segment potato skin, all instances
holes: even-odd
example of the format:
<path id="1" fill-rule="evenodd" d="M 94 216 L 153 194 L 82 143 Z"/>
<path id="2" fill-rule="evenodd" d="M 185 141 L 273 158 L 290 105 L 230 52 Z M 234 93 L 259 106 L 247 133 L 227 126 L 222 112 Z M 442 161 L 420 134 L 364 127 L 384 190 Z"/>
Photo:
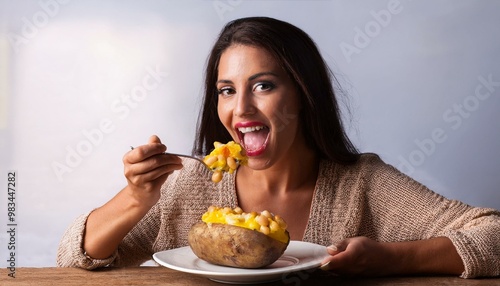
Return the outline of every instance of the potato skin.
<path id="1" fill-rule="evenodd" d="M 192 226 L 188 235 L 188 242 L 192 250 L 199 258 L 214 264 L 240 268 L 260 268 L 271 264 L 277 260 L 283 253 L 287 247 L 289 242 L 283 243 L 257 231 L 248 229 L 241 227 L 225 224 L 200 222 Z"/>

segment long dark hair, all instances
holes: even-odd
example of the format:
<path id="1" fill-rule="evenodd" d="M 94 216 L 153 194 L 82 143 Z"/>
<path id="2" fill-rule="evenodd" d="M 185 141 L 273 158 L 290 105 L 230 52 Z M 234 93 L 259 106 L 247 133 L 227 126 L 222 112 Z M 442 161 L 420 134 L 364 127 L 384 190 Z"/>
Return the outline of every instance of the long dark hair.
<path id="1" fill-rule="evenodd" d="M 208 58 L 205 75 L 205 94 L 197 124 L 197 135 L 193 149 L 193 154 L 204 155 L 213 150 L 213 141 L 226 142 L 232 140 L 230 135 L 221 122 L 217 113 L 218 96 L 216 86 L 219 61 L 222 53 L 230 46 L 234 44 L 241 44 L 263 48 L 272 54 L 279 65 L 284 69 L 295 84 L 300 94 L 302 107 L 300 118 L 307 144 L 317 152 L 320 158 L 327 159 L 346 164 L 355 162 L 360 155 L 347 136 L 342 124 L 339 110 L 332 83 L 335 78 L 320 54 L 313 40 L 302 30 L 286 22 L 266 17 L 250 17 L 235 20 L 227 24 L 221 32 Z"/>

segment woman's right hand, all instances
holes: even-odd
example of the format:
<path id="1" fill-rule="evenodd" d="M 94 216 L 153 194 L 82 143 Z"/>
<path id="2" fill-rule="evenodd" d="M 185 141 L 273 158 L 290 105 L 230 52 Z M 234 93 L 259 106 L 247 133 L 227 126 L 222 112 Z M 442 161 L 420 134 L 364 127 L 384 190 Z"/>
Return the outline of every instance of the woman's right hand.
<path id="1" fill-rule="evenodd" d="M 88 256 L 101 259 L 110 257 L 127 234 L 144 216 L 159 199 L 161 186 L 172 172 L 182 168 L 182 163 L 180 158 L 174 155 L 164 154 L 166 148 L 157 136 L 151 136 L 147 144 L 137 147 L 124 155 L 123 160 L 128 185 L 107 203 L 93 211 L 87 219 L 83 245 Z"/>
<path id="2" fill-rule="evenodd" d="M 125 154 L 123 158 L 124 168 L 124 174 L 127 179 L 128 185 L 126 189 L 129 195 L 140 205 L 150 207 L 154 205 L 160 198 L 160 189 L 162 185 L 173 172 L 182 168 L 182 162 L 180 158 L 174 155 L 165 154 L 166 147 L 155 134 L 149 138 L 147 144 L 137 147 Z"/>

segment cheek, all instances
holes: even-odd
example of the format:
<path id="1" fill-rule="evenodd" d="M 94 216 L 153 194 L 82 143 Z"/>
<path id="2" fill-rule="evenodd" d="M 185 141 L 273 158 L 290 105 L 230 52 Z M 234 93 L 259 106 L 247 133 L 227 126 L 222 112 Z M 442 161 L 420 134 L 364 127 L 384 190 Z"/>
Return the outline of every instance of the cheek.
<path id="1" fill-rule="evenodd" d="M 296 102 L 292 101 L 288 101 L 284 101 L 276 104 L 271 110 L 273 119 L 277 129 L 282 131 L 285 129 L 289 129 L 290 127 L 294 128 L 297 124 L 299 116 L 300 111 Z"/>
<path id="2" fill-rule="evenodd" d="M 217 107 L 217 110 L 219 118 L 223 125 L 227 128 L 231 124 L 232 114 L 231 110 L 229 109 L 227 104 L 225 104 L 219 100 Z"/>

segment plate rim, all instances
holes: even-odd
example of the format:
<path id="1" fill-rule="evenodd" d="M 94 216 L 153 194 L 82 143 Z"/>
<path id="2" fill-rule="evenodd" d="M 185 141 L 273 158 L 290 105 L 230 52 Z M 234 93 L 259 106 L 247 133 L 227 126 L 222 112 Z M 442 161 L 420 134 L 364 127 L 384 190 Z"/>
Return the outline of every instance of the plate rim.
<path id="1" fill-rule="evenodd" d="M 175 251 L 186 251 L 191 252 L 195 259 L 199 259 L 192 251 L 189 246 L 186 246 L 172 249 L 160 251 L 153 254 L 153 259 L 162 266 L 178 271 L 203 276 L 211 279 L 215 277 L 225 277 L 229 278 L 255 275 L 257 277 L 274 275 L 279 274 L 283 274 L 311 269 L 319 267 L 321 265 L 320 260 L 327 256 L 326 246 L 309 242 L 296 240 L 291 240 L 289 246 L 298 247 L 297 245 L 305 245 L 319 249 L 320 248 L 324 248 L 324 256 L 314 256 L 318 258 L 309 261 L 303 265 L 295 265 L 277 268 L 268 268 L 250 269 L 227 267 L 229 269 L 238 269 L 242 272 L 233 272 L 229 273 L 225 272 L 219 272 L 200 269 L 188 268 L 172 264 L 161 260 L 158 256 L 166 253 Z M 283 254 L 283 256 L 287 255 L 287 251 L 291 251 L 288 247 Z M 219 267 L 224 267 L 226 266 L 215 265 Z"/>

